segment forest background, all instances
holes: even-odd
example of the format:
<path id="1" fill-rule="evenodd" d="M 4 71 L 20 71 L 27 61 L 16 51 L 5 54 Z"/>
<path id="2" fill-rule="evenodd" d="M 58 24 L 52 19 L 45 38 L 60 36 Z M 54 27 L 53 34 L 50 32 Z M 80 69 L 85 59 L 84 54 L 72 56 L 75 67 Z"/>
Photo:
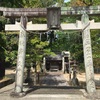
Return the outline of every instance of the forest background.
<path id="1" fill-rule="evenodd" d="M 78 63 L 79 69 L 85 70 L 84 69 L 84 63 L 83 50 L 82 35 L 80 31 L 62 31 L 58 30 L 60 31 L 54 31 L 54 33 L 52 36 L 48 35 L 48 37 L 46 32 L 43 32 L 41 36 L 43 38 L 40 38 L 40 36 L 39 32 L 31 32 L 27 34 L 27 40 L 26 59 L 26 66 L 30 66 L 30 64 L 37 61 L 41 61 L 43 57 L 49 55 L 53 55 L 58 52 L 66 51 L 70 51 L 71 55 L 71 59 L 76 60 Z M 18 40 L 19 36 L 18 33 L 12 32 L 5 32 L 4 28 L 6 23 L 13 24 L 16 22 L 14 21 L 18 21 L 21 19 L 9 18 L 4 18 L 6 17 L 2 16 L 2 12 L 0 12 L 0 61 L 3 62 L 5 68 L 6 67 L 11 67 L 15 66 L 16 67 L 17 60 L 18 44 Z M 20 8 L 43 8 L 50 7 L 54 5 L 62 7 L 69 7 L 69 6 L 73 7 L 86 6 L 91 6 L 89 5 L 95 6 L 100 5 L 100 4 L 99 0 L 93 0 L 92 4 L 90 1 L 92 0 L 71 0 L 68 2 L 64 2 L 64 0 L 0 0 L 0 7 Z M 93 55 L 93 59 L 94 67 L 96 68 L 100 68 L 100 30 L 91 30 L 92 51 Z M 72 16 L 68 17 L 61 17 L 61 22 L 64 23 L 75 23 L 77 19 L 78 20 L 81 20 L 81 16 L 75 17 Z M 28 20 L 30 20 L 34 23 L 47 23 L 47 22 L 46 18 L 32 18 Z M 100 22 L 100 17 L 98 16 L 89 16 L 90 20 L 94 19 L 96 23 L 97 22 Z M 82 2 L 85 1 L 86 3 Z M 36 34 L 37 33 L 39 34 Z"/>

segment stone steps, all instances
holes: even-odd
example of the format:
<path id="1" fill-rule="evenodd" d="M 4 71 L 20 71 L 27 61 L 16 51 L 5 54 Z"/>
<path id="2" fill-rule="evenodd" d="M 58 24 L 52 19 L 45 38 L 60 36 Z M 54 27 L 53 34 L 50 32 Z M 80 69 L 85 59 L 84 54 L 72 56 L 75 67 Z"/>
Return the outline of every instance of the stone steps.
<path id="1" fill-rule="evenodd" d="M 44 95 L 46 94 L 35 94 L 31 95 L 27 95 L 27 97 L 25 97 L 25 100 L 31 99 L 29 100 L 33 99 L 34 100 L 88 100 L 90 99 L 86 99 L 83 95 L 77 95 L 65 94 L 67 95 L 61 94 L 55 94 L 57 95 L 53 94 L 55 95 L 51 94 L 53 95 L 49 94 Z"/>

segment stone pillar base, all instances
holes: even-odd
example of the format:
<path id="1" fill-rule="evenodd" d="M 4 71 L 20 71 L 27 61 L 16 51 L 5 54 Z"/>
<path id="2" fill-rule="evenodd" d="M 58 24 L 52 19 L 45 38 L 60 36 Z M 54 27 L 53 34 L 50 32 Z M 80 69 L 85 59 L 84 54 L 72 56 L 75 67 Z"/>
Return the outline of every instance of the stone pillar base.
<path id="1" fill-rule="evenodd" d="M 20 98 L 25 96 L 27 94 L 24 92 L 19 93 L 12 91 L 14 92 L 11 92 L 10 96 L 14 98 Z"/>
<path id="2" fill-rule="evenodd" d="M 94 92 L 90 94 L 89 93 L 82 95 L 85 97 L 90 100 L 99 100 L 100 99 L 99 94 L 99 92 Z"/>

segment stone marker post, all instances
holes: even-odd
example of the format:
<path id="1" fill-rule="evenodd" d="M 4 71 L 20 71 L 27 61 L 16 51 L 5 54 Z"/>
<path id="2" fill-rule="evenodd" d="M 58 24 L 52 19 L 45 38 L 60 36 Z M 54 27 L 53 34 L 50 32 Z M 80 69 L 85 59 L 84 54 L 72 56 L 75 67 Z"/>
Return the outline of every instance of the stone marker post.
<path id="1" fill-rule="evenodd" d="M 21 16 L 21 20 L 20 23 L 21 21 L 20 30 L 19 39 L 18 52 L 17 66 L 16 72 L 16 76 L 15 89 L 15 93 L 19 93 L 19 94 L 23 92 L 23 80 L 24 76 L 23 78 L 24 71 L 25 61 L 26 47 L 26 32 L 25 27 L 26 29 L 27 20 L 25 16 Z"/>
<path id="2" fill-rule="evenodd" d="M 93 65 L 92 52 L 91 45 L 90 30 L 90 24 L 88 15 L 85 13 L 82 15 L 81 22 L 82 20 L 83 32 L 82 31 L 83 39 L 83 43 L 84 55 L 84 59 L 86 74 L 86 78 L 87 88 L 87 92 L 90 94 L 97 92 L 96 91 L 94 79 L 94 72 Z"/>
<path id="3" fill-rule="evenodd" d="M 65 59 L 63 55 L 62 60 L 62 71 L 64 74 L 65 66 Z"/>
<path id="4" fill-rule="evenodd" d="M 46 59 L 47 58 L 43 57 L 43 71 L 46 72 Z"/>
<path id="5" fill-rule="evenodd" d="M 70 56 L 69 54 L 68 60 L 69 72 L 69 81 L 71 81 L 71 69 L 70 60 Z"/>

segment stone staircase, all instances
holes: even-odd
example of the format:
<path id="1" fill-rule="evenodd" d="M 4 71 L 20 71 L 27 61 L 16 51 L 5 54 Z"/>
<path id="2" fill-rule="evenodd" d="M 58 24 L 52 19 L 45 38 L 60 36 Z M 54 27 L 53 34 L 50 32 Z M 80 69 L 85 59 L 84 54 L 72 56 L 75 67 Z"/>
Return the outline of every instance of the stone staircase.
<path id="1" fill-rule="evenodd" d="M 59 71 L 58 66 L 54 65 L 56 66 L 52 65 L 50 67 L 50 71 L 58 71 L 58 69 Z"/>

